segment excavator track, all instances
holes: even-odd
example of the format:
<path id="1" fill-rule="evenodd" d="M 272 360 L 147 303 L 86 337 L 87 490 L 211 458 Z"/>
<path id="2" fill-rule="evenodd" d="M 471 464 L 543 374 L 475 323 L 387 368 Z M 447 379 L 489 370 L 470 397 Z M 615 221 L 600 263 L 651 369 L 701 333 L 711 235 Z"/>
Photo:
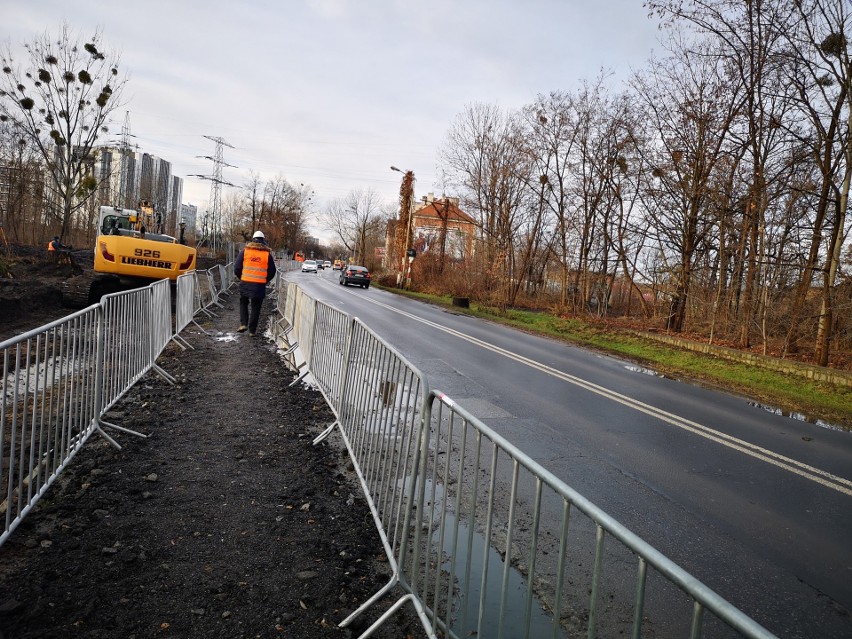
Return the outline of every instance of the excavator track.
<path id="1" fill-rule="evenodd" d="M 65 280 L 62 286 L 62 303 L 64 307 L 77 309 L 84 308 L 99 301 L 103 295 L 128 288 L 133 288 L 133 286 L 122 286 L 117 276 L 100 274 L 94 271 L 85 271 L 81 274 Z"/>
<path id="2" fill-rule="evenodd" d="M 97 274 L 92 270 L 65 280 L 62 285 L 62 304 L 67 308 L 77 309 L 84 308 L 90 304 L 90 297 L 92 286 L 98 278 Z"/>

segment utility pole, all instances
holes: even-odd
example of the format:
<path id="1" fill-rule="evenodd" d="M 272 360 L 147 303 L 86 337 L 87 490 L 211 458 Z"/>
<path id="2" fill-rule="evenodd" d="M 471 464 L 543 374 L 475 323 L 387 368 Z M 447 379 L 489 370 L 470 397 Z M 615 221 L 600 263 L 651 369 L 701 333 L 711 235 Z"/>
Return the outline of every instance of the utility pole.
<path id="1" fill-rule="evenodd" d="M 212 176 L 195 174 L 194 177 L 211 181 L 210 210 L 211 221 L 210 226 L 211 248 L 215 256 L 218 247 L 218 243 L 221 239 L 221 185 L 234 187 L 235 185 L 222 179 L 222 168 L 226 166 L 230 168 L 237 168 L 233 165 L 227 164 L 223 158 L 223 147 L 235 148 L 222 138 L 204 135 L 204 137 L 216 143 L 214 156 L 196 156 L 213 161 L 214 169 Z"/>

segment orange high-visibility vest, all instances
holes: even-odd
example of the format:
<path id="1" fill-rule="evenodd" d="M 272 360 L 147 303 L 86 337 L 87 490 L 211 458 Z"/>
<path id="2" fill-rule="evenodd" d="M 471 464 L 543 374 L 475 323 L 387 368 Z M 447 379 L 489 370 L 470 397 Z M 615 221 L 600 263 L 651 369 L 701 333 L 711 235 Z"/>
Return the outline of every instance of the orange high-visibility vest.
<path id="1" fill-rule="evenodd" d="M 244 249 L 244 256 L 242 269 L 241 280 L 245 282 L 267 284 L 268 265 L 270 254 L 268 250 L 264 249 L 248 248 Z"/>
<path id="2" fill-rule="evenodd" d="M 54 251 L 56 250 L 54 246 L 53 241 L 51 240 L 48 245 L 48 251 Z"/>

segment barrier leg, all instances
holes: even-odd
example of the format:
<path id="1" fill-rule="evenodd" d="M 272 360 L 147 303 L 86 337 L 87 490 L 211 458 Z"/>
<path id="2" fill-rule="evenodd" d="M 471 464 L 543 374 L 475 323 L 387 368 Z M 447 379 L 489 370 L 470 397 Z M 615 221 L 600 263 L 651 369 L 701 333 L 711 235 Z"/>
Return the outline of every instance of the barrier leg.
<path id="1" fill-rule="evenodd" d="M 121 445 L 112 438 L 102 427 L 106 427 L 142 438 L 147 438 L 148 435 L 98 419 L 94 419 L 95 430 L 114 447 L 119 450 L 122 449 Z"/>

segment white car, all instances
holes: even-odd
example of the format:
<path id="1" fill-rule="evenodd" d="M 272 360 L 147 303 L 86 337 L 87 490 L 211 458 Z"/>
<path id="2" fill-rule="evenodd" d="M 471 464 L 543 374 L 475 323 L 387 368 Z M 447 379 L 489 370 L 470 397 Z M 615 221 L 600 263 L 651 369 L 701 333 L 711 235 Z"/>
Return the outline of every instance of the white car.
<path id="1" fill-rule="evenodd" d="M 315 260 L 306 260 L 302 263 L 301 272 L 311 272 L 316 273 L 318 272 L 317 263 Z"/>
<path id="2" fill-rule="evenodd" d="M 323 263 L 323 269 L 325 269 L 332 268 L 332 264 L 331 261 L 327 260 L 326 259 Z"/>

